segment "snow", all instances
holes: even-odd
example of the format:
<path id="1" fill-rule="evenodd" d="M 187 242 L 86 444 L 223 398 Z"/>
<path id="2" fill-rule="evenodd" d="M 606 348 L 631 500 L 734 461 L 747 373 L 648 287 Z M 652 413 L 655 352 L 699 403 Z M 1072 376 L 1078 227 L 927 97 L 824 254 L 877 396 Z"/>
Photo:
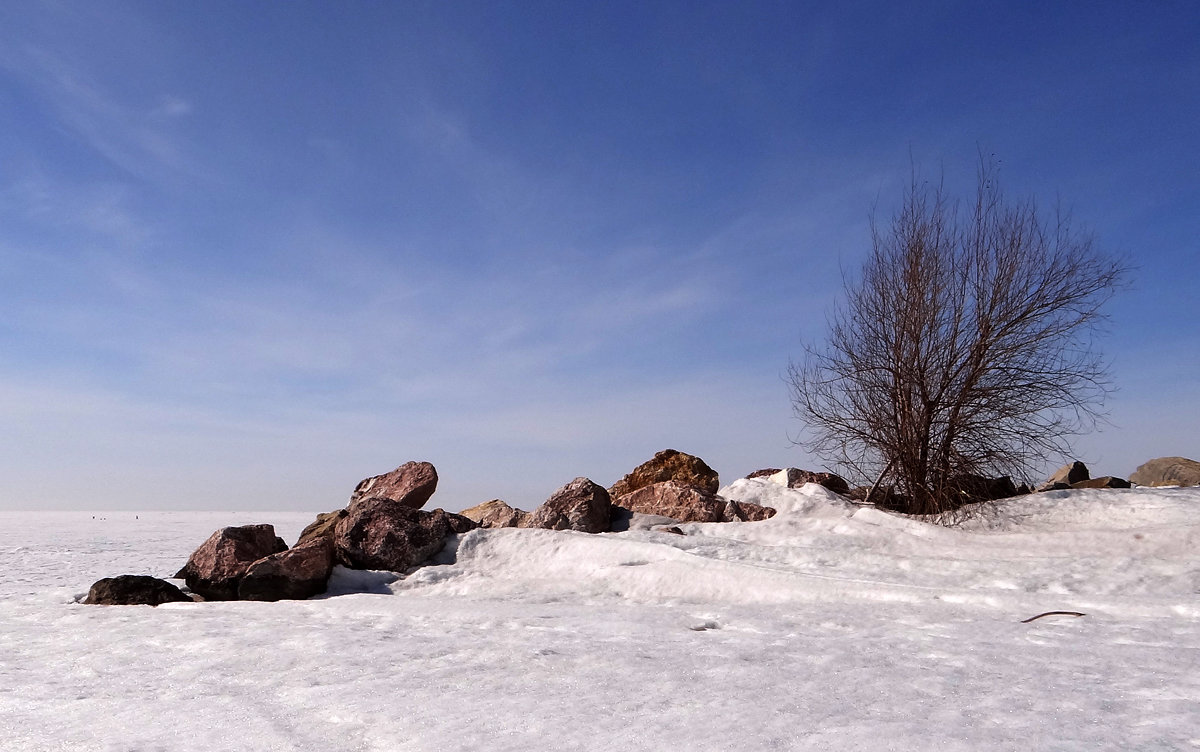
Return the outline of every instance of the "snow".
<path id="1" fill-rule="evenodd" d="M 90 607 L 77 602 L 96 578 L 128 573 L 170 577 L 214 528 L 268 521 L 290 542 L 314 513 L 0 513 L 0 747 L 6 750 L 462 750 L 1057 749 L 1200 749 L 1200 489 L 1055 491 L 1006 503 L 995 512 L 950 529 L 851 504 L 813 484 L 793 490 L 760 479 L 736 481 L 721 494 L 781 510 L 763 523 L 681 524 L 684 536 L 644 529 L 598 536 L 537 530 L 473 531 L 452 542 L 433 565 L 399 578 L 389 573 L 336 570 L 329 595 L 302 602 L 169 604 L 158 607 Z M 1057 615 L 1021 623 L 1046 611 L 1078 611 L 1086 616 Z"/>

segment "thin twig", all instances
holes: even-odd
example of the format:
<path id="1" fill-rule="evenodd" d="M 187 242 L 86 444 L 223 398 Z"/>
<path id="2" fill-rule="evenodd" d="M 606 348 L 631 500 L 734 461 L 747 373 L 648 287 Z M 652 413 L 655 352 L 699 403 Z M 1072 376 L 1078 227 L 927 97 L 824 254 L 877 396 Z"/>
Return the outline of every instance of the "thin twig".
<path id="1" fill-rule="evenodd" d="M 1028 623 L 1047 616 L 1056 615 L 1062 615 L 1078 617 L 1082 617 L 1086 615 L 1085 613 L 1070 611 L 1048 611 L 1021 621 L 1021 623 Z"/>

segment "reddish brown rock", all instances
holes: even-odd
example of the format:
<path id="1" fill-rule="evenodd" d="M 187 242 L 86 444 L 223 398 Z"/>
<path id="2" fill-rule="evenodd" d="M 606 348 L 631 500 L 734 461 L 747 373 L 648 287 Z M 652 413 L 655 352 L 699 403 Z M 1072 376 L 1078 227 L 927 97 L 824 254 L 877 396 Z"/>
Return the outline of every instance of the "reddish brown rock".
<path id="1" fill-rule="evenodd" d="M 255 561 L 246 571 L 238 584 L 238 598 L 243 600 L 272 601 L 287 599 L 304 599 L 325 592 L 334 562 L 334 549 L 332 538 L 319 536 L 292 548 Z"/>
<path id="2" fill-rule="evenodd" d="M 252 563 L 260 559 L 287 549 L 286 543 L 276 536 L 273 527 L 269 523 L 236 527 L 227 527 L 217 531 L 193 553 L 176 577 L 185 579 L 188 586 L 192 591 L 209 600 L 232 600 L 236 598 L 240 580 Z"/>
<path id="3" fill-rule="evenodd" d="M 301 533 L 295 545 L 298 547 L 313 540 L 326 537 L 332 541 L 337 523 L 347 515 L 345 508 L 331 512 L 318 514 L 316 520 L 308 525 Z"/>
<path id="4" fill-rule="evenodd" d="M 572 530 L 589 533 L 609 532 L 611 522 L 611 500 L 608 491 L 586 478 L 579 477 L 557 491 L 527 518 L 523 527 L 557 530 Z"/>
<path id="5" fill-rule="evenodd" d="M 815 483 L 841 495 L 846 495 L 850 492 L 850 488 L 846 480 L 833 473 L 808 471 L 795 468 L 787 468 L 769 476 L 772 481 L 791 488 L 797 488 L 807 483 Z"/>
<path id="6" fill-rule="evenodd" d="M 464 510 L 460 514 L 474 521 L 481 527 L 490 528 L 522 527 L 529 516 L 529 513 L 512 507 L 502 500 L 494 499 Z"/>
<path id="7" fill-rule="evenodd" d="M 699 488 L 669 481 L 643 487 L 619 498 L 614 502 L 616 506 L 638 513 L 656 515 L 672 518 L 681 522 L 711 522 L 754 521 L 775 515 L 775 510 L 767 507 L 730 501 Z"/>
<path id="8" fill-rule="evenodd" d="M 741 521 L 748 522 L 760 521 L 773 517 L 776 513 L 776 509 L 755 504 L 729 500 L 726 505 L 722 521 L 727 522 Z"/>
<path id="9" fill-rule="evenodd" d="M 355 502 L 349 507 L 347 516 L 337 523 L 334 539 L 338 561 L 352 568 L 402 572 L 420 564 L 440 551 L 447 537 L 453 532 L 450 517 L 444 510 L 422 511 L 390 498 L 369 497 Z"/>
<path id="10" fill-rule="evenodd" d="M 673 481 L 680 484 L 694 486 L 715 495 L 719 487 L 719 475 L 700 458 L 670 448 L 656 453 L 652 459 L 640 465 L 612 486 L 609 490 L 610 498 L 615 499 L 644 487 L 660 482 Z"/>
<path id="11" fill-rule="evenodd" d="M 123 575 L 112 578 L 103 578 L 92 585 L 86 598 L 83 603 L 97 605 L 145 605 L 154 606 L 171 602 L 192 602 L 190 598 L 174 585 L 161 579 L 143 575 Z"/>
<path id="12" fill-rule="evenodd" d="M 356 487 L 350 498 L 351 505 L 359 500 L 373 497 L 390 499 L 410 508 L 421 509 L 436 490 L 438 479 L 435 467 L 427 462 L 409 462 L 388 473 L 364 479 Z"/>

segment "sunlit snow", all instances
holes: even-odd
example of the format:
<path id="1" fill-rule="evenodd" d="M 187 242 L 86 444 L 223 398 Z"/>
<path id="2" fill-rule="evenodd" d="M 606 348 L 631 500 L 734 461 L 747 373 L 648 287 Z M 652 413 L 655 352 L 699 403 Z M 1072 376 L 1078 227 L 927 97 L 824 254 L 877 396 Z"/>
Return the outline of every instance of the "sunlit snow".
<path id="1" fill-rule="evenodd" d="M 775 506 L 781 513 L 764 523 L 680 524 L 685 536 L 646 530 L 602 535 L 515 529 L 472 531 L 449 545 L 437 563 L 398 579 L 388 573 L 336 571 L 329 596 L 301 602 L 168 604 L 157 608 L 88 606 L 77 602 L 95 579 L 129 573 L 170 577 L 213 529 L 267 521 L 290 543 L 313 513 L 0 513 L 0 746 L 5 750 L 621 750 L 785 750 L 1200 749 L 1200 489 L 1058 491 L 1014 500 L 958 528 L 940 527 L 848 503 L 812 484 L 792 491 L 763 480 L 740 480 L 721 491 L 730 498 Z M 1053 615 L 1021 623 L 1049 610 L 1081 612 L 1086 616 Z"/>

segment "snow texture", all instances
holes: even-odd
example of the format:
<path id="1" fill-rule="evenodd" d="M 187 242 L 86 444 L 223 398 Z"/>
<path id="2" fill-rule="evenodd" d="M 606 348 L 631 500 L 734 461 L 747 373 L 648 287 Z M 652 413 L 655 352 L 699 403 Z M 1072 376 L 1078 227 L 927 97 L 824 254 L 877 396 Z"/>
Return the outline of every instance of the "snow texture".
<path id="1" fill-rule="evenodd" d="M 646 529 L 600 535 L 528 529 L 475 530 L 454 540 L 432 565 L 406 575 L 337 569 L 327 597 L 280 603 L 228 602 L 102 608 L 78 603 L 94 580 L 126 573 L 170 577 L 213 529 L 266 521 L 291 542 L 314 514 L 178 513 L 0 513 L 0 746 L 5 750 L 370 750 L 1015 750 L 1186 749 L 1200 747 L 1200 489 L 1062 491 L 1021 498 L 953 530 L 854 505 L 813 484 L 790 490 L 761 479 L 738 481 L 721 491 L 729 498 L 774 506 L 781 513 L 761 523 L 681 524 L 684 536 Z M 1081 612 L 1086 616 L 1053 615 L 1021 623 L 1049 610 Z"/>

